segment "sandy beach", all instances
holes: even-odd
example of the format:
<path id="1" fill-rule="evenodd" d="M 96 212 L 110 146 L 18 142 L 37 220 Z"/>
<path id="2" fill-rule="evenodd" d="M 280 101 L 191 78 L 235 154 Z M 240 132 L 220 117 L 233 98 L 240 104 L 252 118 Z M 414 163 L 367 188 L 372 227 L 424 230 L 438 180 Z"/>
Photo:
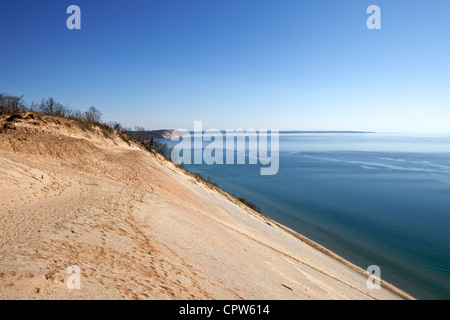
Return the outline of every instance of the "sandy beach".
<path id="1" fill-rule="evenodd" d="M 412 299 L 409 295 L 385 282 L 380 290 L 367 289 L 367 273 L 317 244 L 287 228 L 253 211 L 226 193 L 198 179 L 159 156 L 151 154 L 138 145 L 124 141 L 117 133 L 106 134 L 99 127 L 81 128 L 75 121 L 35 114 L 31 117 L 10 121 L 0 120 L 0 235 L 0 299 Z M 81 269 L 81 286 L 80 290 L 69 290 L 66 285 L 67 268 L 74 265 Z"/>

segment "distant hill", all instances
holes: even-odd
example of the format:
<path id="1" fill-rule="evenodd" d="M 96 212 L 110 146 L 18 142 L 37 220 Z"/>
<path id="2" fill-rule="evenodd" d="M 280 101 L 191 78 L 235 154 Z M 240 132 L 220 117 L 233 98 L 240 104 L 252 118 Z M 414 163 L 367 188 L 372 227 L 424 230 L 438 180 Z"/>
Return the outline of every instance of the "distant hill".
<path id="1" fill-rule="evenodd" d="M 152 138 L 156 140 L 169 139 L 171 139 L 172 135 L 176 136 L 174 137 L 178 137 L 181 135 L 177 134 L 175 130 L 166 129 L 162 129 L 160 130 L 155 130 L 145 131 L 146 136 L 149 140 Z M 130 131 L 129 134 L 134 137 L 136 138 L 138 133 L 136 132 L 138 131 Z"/>
<path id="2" fill-rule="evenodd" d="M 162 129 L 164 130 L 156 130 L 148 131 L 149 136 L 154 138 L 156 140 L 166 139 L 170 139 L 174 130 Z"/>
<path id="3" fill-rule="evenodd" d="M 280 130 L 279 133 L 282 134 L 372 134 L 377 132 L 365 131 L 309 131 L 289 130 Z M 227 130 L 218 130 L 215 132 L 220 132 L 225 135 L 226 131 Z M 174 131 L 172 130 L 159 130 L 155 131 L 150 131 L 152 132 L 167 131 Z M 194 131 L 188 131 L 192 134 L 194 134 Z M 206 131 L 201 132 L 204 134 Z M 246 131 L 245 129 L 244 132 Z"/>
<path id="4" fill-rule="evenodd" d="M 372 134 L 376 132 L 364 131 L 311 131 L 283 130 L 278 132 L 281 134 Z M 149 140 L 152 138 L 156 140 L 171 139 L 172 135 L 176 137 L 182 136 L 174 130 L 168 129 L 162 129 L 160 130 L 156 130 L 146 131 L 147 136 Z M 136 138 L 136 131 L 131 131 L 130 134 Z M 219 130 L 222 134 L 226 135 L 226 130 Z M 194 134 L 194 131 L 190 131 L 189 130 L 190 134 Z M 203 131 L 204 135 L 206 131 Z"/>

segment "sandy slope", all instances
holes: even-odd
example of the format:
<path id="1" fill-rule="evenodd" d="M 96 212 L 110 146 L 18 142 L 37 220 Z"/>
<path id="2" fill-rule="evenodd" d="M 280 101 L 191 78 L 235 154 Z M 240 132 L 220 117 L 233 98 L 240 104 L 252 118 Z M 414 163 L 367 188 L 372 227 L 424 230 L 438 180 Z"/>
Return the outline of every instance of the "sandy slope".
<path id="1" fill-rule="evenodd" d="M 369 290 L 366 286 L 366 275 L 360 270 L 309 241 L 248 209 L 225 193 L 211 188 L 169 163 L 125 142 L 115 134 L 108 138 L 97 128 L 84 132 L 71 121 L 60 119 L 56 123 L 51 117 L 19 120 L 0 132 L 0 299 L 278 299 L 389 299 L 408 298 L 405 294 L 395 289 Z M 68 290 L 65 284 L 66 268 L 75 264 L 81 268 L 81 290 Z M 0 129 L 6 122 L 0 120 Z"/>

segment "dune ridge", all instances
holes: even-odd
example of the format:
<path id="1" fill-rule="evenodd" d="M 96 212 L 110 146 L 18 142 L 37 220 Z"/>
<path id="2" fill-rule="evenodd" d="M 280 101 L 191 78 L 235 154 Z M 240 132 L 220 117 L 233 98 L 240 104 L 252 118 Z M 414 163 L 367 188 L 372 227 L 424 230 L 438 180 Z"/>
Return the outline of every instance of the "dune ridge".
<path id="1" fill-rule="evenodd" d="M 26 113 L 14 119 L 0 118 L 0 299 L 414 299 L 410 295 L 385 282 L 380 290 L 371 290 L 366 287 L 367 272 L 355 266 L 301 235 L 253 211 L 225 192 L 200 180 L 159 156 L 152 154 L 115 132 L 107 132 L 98 126 L 84 127 L 77 121 L 31 113 Z M 79 266 L 81 273 L 81 290 L 69 290 L 66 286 L 67 268 L 73 265 Z"/>

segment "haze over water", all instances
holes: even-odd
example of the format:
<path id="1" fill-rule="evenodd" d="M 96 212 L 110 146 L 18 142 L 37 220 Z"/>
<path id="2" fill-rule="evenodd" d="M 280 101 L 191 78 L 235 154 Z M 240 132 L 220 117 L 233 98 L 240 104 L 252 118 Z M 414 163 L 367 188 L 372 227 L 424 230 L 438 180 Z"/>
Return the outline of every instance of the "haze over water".
<path id="1" fill-rule="evenodd" d="M 287 226 L 321 244 L 364 269 L 371 265 L 378 265 L 381 269 L 381 277 L 418 298 L 427 299 L 450 299 L 450 135 L 398 134 L 282 134 L 280 138 L 280 168 L 278 174 L 273 176 L 260 176 L 260 165 L 185 165 L 186 169 L 209 177 L 226 191 L 254 202 L 263 209 L 263 214 Z M 169 142 L 170 147 L 176 143 Z"/>

